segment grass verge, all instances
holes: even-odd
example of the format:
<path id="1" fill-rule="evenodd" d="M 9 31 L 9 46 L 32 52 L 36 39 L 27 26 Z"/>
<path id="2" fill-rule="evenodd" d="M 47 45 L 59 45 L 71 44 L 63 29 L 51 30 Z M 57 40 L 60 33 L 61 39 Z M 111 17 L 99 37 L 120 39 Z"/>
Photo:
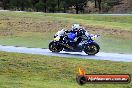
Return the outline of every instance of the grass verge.
<path id="1" fill-rule="evenodd" d="M 86 88 L 131 88 L 132 84 L 132 83 L 126 84 L 87 84 L 83 86 L 79 86 L 76 82 L 75 79 L 78 72 L 78 67 L 80 67 L 80 66 L 86 69 L 87 73 L 92 74 L 130 74 L 132 77 L 132 70 L 129 68 L 132 68 L 132 63 L 126 62 L 114 62 L 110 61 L 92 60 L 88 60 L 72 58 L 65 58 L 55 57 L 36 55 L 22 54 L 12 53 L 0 52 L 0 88 L 83 88 L 81 87 Z"/>

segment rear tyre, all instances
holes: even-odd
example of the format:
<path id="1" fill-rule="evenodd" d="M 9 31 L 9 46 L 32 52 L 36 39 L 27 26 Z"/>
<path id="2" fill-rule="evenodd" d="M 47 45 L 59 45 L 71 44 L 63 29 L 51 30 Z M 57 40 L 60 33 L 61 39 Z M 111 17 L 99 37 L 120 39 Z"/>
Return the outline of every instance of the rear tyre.
<path id="1" fill-rule="evenodd" d="M 53 41 L 49 43 L 49 50 L 53 52 L 59 52 L 63 50 L 63 47 L 59 44 L 56 42 Z"/>
<path id="2" fill-rule="evenodd" d="M 100 49 L 99 45 L 95 42 L 90 43 L 89 45 L 85 46 L 84 51 L 86 54 L 90 55 L 94 55 L 98 53 Z"/>

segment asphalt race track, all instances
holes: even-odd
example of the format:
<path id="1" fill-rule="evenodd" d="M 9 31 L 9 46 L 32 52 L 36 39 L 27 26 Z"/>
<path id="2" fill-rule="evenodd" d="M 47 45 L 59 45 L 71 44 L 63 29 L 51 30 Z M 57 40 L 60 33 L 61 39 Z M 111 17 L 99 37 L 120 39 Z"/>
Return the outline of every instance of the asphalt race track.
<path id="1" fill-rule="evenodd" d="M 105 60 L 115 61 L 128 62 L 132 62 L 132 54 L 124 54 L 114 53 L 110 53 L 100 52 L 94 56 L 90 56 L 86 54 L 83 52 L 67 52 L 63 51 L 59 53 L 53 53 L 50 51 L 48 50 L 50 49 L 35 48 L 18 47 L 12 46 L 4 46 L 0 45 L 0 51 L 11 52 L 21 53 L 30 54 L 34 54 L 43 55 L 52 56 L 67 57 L 77 58 L 86 59 L 90 59 Z"/>

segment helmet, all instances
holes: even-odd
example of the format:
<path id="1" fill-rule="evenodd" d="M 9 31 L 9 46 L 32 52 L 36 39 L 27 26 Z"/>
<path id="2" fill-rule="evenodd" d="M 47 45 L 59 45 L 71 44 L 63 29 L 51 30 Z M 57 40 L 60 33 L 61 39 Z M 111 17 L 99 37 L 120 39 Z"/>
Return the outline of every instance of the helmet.
<path id="1" fill-rule="evenodd" d="M 75 29 L 77 29 L 81 26 L 78 24 L 73 24 L 72 27 L 73 31 Z"/>

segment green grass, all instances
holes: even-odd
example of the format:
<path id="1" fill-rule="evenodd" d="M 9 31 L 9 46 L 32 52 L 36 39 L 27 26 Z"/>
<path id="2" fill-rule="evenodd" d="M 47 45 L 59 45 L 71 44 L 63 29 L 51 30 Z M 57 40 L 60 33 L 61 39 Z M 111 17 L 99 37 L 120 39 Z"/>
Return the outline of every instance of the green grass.
<path id="1" fill-rule="evenodd" d="M 66 18 L 72 21 L 73 20 L 78 23 L 79 22 L 83 24 L 94 26 L 102 28 L 112 28 L 116 29 L 129 30 L 131 31 L 132 29 L 132 24 L 131 26 L 132 22 L 132 16 L 113 16 L 115 15 L 111 16 L 106 15 L 108 16 L 103 15 L 105 16 L 99 15 L 95 15 L 93 14 L 89 15 L 85 15 L 71 14 L 45 14 L 52 17 L 58 17 L 58 18 L 62 17 L 62 19 L 66 19 Z"/>
<path id="2" fill-rule="evenodd" d="M 0 88 L 131 88 L 132 84 L 132 83 L 126 84 L 87 84 L 83 86 L 79 86 L 76 82 L 75 80 L 76 76 L 78 73 L 78 68 L 81 67 L 85 68 L 86 72 L 89 74 L 129 74 L 132 76 L 132 67 L 132 63 L 126 62 L 116 62 L 108 61 L 94 60 L 90 60 L 71 58 L 66 58 L 54 57 L 37 55 L 21 54 L 12 53 L 0 52 Z"/>
<path id="3" fill-rule="evenodd" d="M 16 36 L 16 35 L 3 37 L 2 35 L 0 38 L 0 44 L 2 45 L 17 46 L 31 47 L 42 48 L 48 48 L 48 43 L 51 42 L 49 41 L 53 39 L 53 34 L 52 36 L 48 36 L 51 34 L 49 33 L 39 33 L 35 32 L 37 33 L 31 32 L 27 33 L 29 32 L 25 33 L 23 33 Z"/>
<path id="4" fill-rule="evenodd" d="M 100 46 L 101 46 L 101 51 L 105 52 L 109 52 L 128 53 L 132 53 L 132 40 L 131 36 L 132 30 L 131 32 L 132 27 L 131 22 L 132 24 L 132 16 L 107 16 L 93 15 L 83 14 L 79 15 L 73 14 L 53 14 L 43 13 L 23 12 L 0 12 L 0 45 L 6 45 L 32 47 L 48 48 L 48 43 L 53 39 L 53 35 L 59 30 L 63 28 L 70 28 L 73 23 L 79 23 L 84 25 L 82 26 L 86 26 L 89 30 L 91 30 L 90 27 L 92 27 L 94 31 L 88 33 L 92 33 L 95 34 L 97 33 L 101 35 L 101 37 L 96 41 L 98 41 Z M 118 32 L 113 32 L 112 29 L 116 30 Z M 110 29 L 110 31 L 107 30 Z M 110 34 L 113 33 L 112 35 Z"/>
<path id="5" fill-rule="evenodd" d="M 100 38 L 96 40 L 100 46 L 101 50 L 101 51 L 106 52 L 113 52 L 124 53 L 128 53 L 132 54 L 132 39 L 127 38 L 115 37 L 117 36 L 113 37 L 114 36 L 110 37 L 112 36 L 107 37 L 109 36 L 105 37 L 107 36 L 101 36 Z"/>
<path id="6" fill-rule="evenodd" d="M 89 20 L 102 21 L 113 22 L 126 23 L 132 23 L 132 18 L 129 14 L 129 16 L 123 16 L 109 15 L 105 15 L 91 14 L 47 14 L 47 15 L 59 17 L 73 18 L 78 19 Z"/>

